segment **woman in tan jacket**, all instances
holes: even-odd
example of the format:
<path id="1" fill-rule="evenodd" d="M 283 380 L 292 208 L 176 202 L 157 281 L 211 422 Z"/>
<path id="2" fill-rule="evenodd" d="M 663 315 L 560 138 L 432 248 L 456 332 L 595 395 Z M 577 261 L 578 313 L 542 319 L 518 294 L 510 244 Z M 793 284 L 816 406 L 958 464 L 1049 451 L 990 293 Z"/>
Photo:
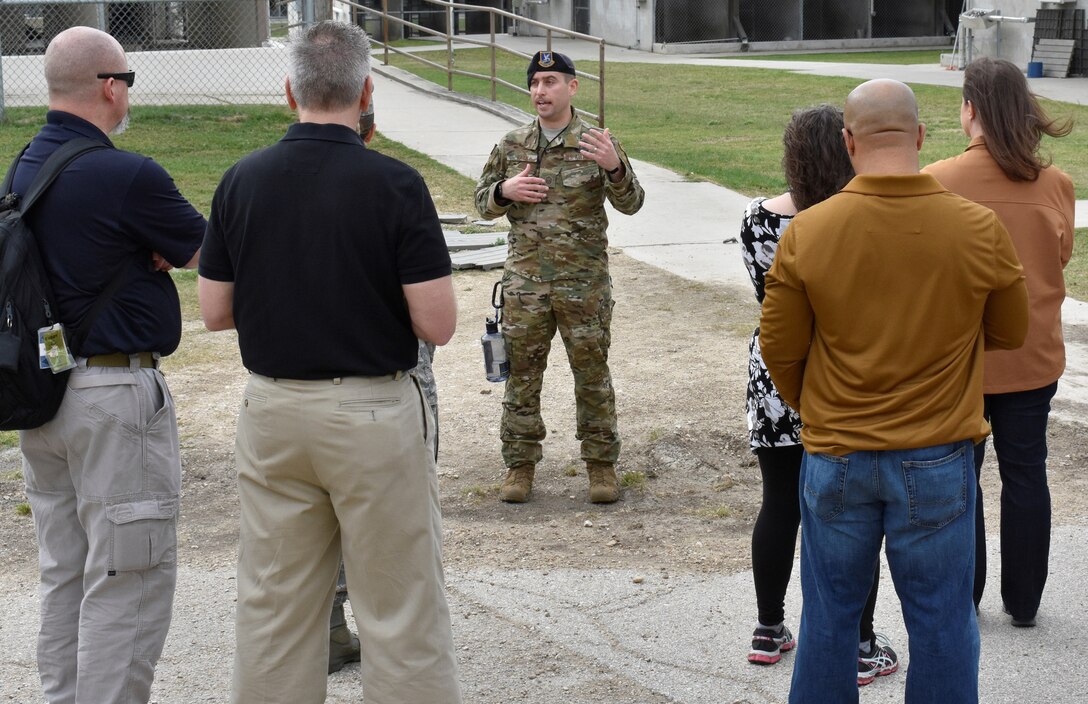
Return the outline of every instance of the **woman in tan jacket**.
<path id="1" fill-rule="evenodd" d="M 1060 309 L 1065 297 L 1063 270 L 1071 256 L 1073 243 L 1074 191 L 1070 178 L 1039 154 L 1041 137 L 1065 137 L 1072 129 L 1071 122 L 1048 119 L 1019 69 L 1008 61 L 986 57 L 972 62 L 965 70 L 960 118 L 970 142 L 964 154 L 932 164 L 925 169 L 949 190 L 994 210 L 1009 232 L 1024 269 L 1029 297 L 1029 327 L 1026 341 L 1019 350 L 986 352 L 984 384 L 986 417 L 990 420 L 1001 481 L 1001 596 L 1014 626 L 1033 626 L 1047 577 L 1051 521 L 1051 502 L 1046 473 L 1046 434 L 1050 403 L 1066 364 Z M 977 608 L 985 587 L 986 556 L 982 493 L 979 487 L 976 517 L 976 570 L 974 597 Z M 986 444 L 976 446 L 976 472 L 980 475 Z"/>

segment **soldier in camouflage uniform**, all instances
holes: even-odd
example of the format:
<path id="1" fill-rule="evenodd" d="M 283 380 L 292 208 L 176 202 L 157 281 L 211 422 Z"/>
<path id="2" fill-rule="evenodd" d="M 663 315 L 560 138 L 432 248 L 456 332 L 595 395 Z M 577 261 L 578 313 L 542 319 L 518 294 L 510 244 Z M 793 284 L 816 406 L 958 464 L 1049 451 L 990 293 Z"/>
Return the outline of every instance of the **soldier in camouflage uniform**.
<path id="1" fill-rule="evenodd" d="M 577 410 L 577 433 L 590 481 L 590 501 L 607 504 L 620 498 L 615 466 L 620 450 L 613 389 L 607 363 L 613 302 L 608 269 L 605 198 L 621 213 L 632 214 L 640 210 L 645 196 L 625 153 L 607 130 L 595 129 L 575 114 L 570 102 L 579 87 L 572 60 L 556 52 L 537 52 L 527 70 L 531 99 L 539 119 L 507 134 L 492 152 L 475 191 L 475 202 L 483 218 L 507 217 L 511 224 L 503 281 L 504 298 L 503 333 L 510 361 L 501 426 L 502 454 L 508 471 L 499 495 L 505 502 L 527 502 L 546 431 L 540 412 L 540 390 L 552 339 L 559 330 L 574 375 Z"/>

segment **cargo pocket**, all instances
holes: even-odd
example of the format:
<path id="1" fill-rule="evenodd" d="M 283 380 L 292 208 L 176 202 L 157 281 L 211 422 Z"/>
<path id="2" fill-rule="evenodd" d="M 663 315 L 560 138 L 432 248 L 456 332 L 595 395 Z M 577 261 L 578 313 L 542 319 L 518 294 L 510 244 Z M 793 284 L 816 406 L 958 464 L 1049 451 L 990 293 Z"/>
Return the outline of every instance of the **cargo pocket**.
<path id="1" fill-rule="evenodd" d="M 176 561 L 176 522 L 178 503 L 176 498 L 154 499 L 114 504 L 106 507 L 106 513 L 111 529 L 110 563 L 108 567 L 110 573 L 145 570 L 161 564 Z"/>

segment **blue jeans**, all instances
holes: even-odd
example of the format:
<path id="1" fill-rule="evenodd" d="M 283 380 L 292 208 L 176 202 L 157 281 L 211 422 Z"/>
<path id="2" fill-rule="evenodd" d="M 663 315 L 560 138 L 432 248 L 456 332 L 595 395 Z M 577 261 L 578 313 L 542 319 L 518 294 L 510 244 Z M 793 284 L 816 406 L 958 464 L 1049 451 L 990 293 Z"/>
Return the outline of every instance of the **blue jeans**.
<path id="1" fill-rule="evenodd" d="M 1001 594 L 1006 610 L 1018 619 L 1029 620 L 1035 617 L 1047 579 L 1051 524 L 1051 498 L 1047 480 L 1047 427 L 1051 401 L 1056 392 L 1057 382 L 1039 389 L 985 396 L 985 414 L 991 424 L 1002 487 L 1000 497 L 1001 572 Z M 986 546 L 981 484 L 977 488 L 975 602 L 981 601 L 986 579 Z M 985 450 L 984 441 L 976 446 L 975 457 L 976 476 L 980 478 Z"/>
<path id="2" fill-rule="evenodd" d="M 797 654 L 789 699 L 790 704 L 841 704 L 858 702 L 857 671 L 858 627 L 883 539 L 890 568 L 908 632 L 910 659 L 905 700 L 907 704 L 974 704 L 978 702 L 979 633 L 972 601 L 974 566 L 974 489 L 971 440 L 913 450 L 859 451 L 841 457 L 805 454 L 801 470 L 800 493 L 802 524 L 801 573 L 803 605 Z"/>

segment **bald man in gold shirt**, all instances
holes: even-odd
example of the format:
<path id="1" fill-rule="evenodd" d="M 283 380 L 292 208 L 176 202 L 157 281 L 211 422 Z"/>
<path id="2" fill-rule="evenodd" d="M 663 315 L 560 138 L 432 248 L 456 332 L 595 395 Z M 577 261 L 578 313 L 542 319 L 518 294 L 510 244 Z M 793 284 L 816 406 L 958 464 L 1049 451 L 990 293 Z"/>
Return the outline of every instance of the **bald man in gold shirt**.
<path id="1" fill-rule="evenodd" d="M 843 135 L 857 175 L 840 193 L 798 215 L 782 238 L 767 283 L 760 330 L 764 360 L 784 400 L 799 411 L 803 424 L 801 581 L 804 603 L 790 703 L 858 702 L 856 679 L 857 629 L 883 539 L 909 635 L 910 664 L 905 702 L 978 702 L 979 633 L 972 600 L 974 519 L 973 446 L 990 432 L 983 415 L 982 364 L 984 349 L 1014 349 L 1022 344 L 1027 328 L 1027 299 L 1022 269 L 1007 231 L 993 212 L 946 191 L 933 177 L 919 173 L 919 152 L 925 136 L 912 90 L 900 82 L 882 79 L 863 83 L 847 97 Z"/>

